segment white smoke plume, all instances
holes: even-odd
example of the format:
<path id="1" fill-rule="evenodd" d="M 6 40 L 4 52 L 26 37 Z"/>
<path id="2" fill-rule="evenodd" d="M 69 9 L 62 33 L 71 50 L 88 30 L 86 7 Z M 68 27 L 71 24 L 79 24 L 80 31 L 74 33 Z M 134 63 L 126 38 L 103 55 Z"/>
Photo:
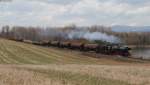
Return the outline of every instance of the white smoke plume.
<path id="1" fill-rule="evenodd" d="M 82 39 L 80 38 L 85 39 L 92 41 L 97 40 L 99 40 L 104 41 L 112 43 L 120 43 L 121 41 L 118 37 L 111 35 L 107 35 L 106 33 L 96 32 L 82 31 L 73 31 L 69 33 L 68 36 L 70 39 Z"/>

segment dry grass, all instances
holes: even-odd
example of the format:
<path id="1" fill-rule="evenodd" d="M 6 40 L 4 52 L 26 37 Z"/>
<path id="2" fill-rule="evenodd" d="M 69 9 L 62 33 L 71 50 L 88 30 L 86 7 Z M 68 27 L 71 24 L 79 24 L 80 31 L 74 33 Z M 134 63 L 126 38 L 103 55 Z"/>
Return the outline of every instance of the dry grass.
<path id="1" fill-rule="evenodd" d="M 0 68 L 1 66 L 0 74 L 1 72 L 0 81 L 0 85 L 131 85 L 126 82 L 121 81 L 117 80 L 109 79 L 101 77 L 91 76 L 92 75 L 78 73 L 72 72 L 68 72 L 61 70 L 49 69 L 45 69 L 34 66 L 28 65 L 30 66 L 25 66 L 19 65 L 21 66 L 13 65 L 1 65 Z"/>
<path id="2" fill-rule="evenodd" d="M 52 64 L 54 65 L 0 65 L 0 85 L 150 85 L 150 70 L 149 66 L 140 66 L 142 67 L 134 66 L 122 66 L 98 65 L 69 65 L 56 65 Z"/>
<path id="3" fill-rule="evenodd" d="M 150 85 L 150 67 L 148 66 L 125 66 L 119 65 L 121 66 L 117 65 L 119 66 L 114 65 L 110 66 L 112 65 L 48 65 L 44 66 L 25 66 L 24 69 L 25 67 L 39 70 L 41 69 L 46 71 L 47 70 L 51 70 L 51 69 L 53 70 L 65 72 L 70 72 L 83 74 L 87 74 L 91 76 L 102 78 L 113 80 L 123 81 L 133 85 L 133 84 L 140 85 Z"/>
<path id="4" fill-rule="evenodd" d="M 33 71 L 28 71 L 26 70 L 13 68 L 9 66 L 2 66 L 1 64 L 0 69 L 1 67 L 0 72 L 0 85 L 64 85 L 62 81 L 54 80 L 47 77 L 43 76 L 44 75 Z"/>

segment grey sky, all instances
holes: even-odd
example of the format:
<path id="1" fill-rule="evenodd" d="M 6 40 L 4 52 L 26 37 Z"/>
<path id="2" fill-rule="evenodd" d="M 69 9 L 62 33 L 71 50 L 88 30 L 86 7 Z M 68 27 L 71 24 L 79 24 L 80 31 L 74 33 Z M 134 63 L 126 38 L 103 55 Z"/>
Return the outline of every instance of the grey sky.
<path id="1" fill-rule="evenodd" d="M 14 25 L 33 26 L 62 26 L 70 24 L 74 24 L 82 26 L 86 25 L 138 25 L 142 26 L 146 25 L 150 25 L 150 0 L 14 0 L 11 2 L 0 2 L 0 25 Z"/>

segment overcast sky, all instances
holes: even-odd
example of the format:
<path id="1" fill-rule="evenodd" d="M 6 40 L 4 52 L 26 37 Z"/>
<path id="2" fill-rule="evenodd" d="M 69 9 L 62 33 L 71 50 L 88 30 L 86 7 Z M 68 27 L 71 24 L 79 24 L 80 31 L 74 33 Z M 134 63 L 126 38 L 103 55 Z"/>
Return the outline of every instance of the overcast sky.
<path id="1" fill-rule="evenodd" d="M 62 26 L 71 24 L 75 24 L 80 26 L 95 25 L 108 25 L 106 26 L 115 25 L 134 25 L 141 26 L 150 25 L 150 0 L 14 0 L 11 2 L 0 2 L 0 25 L 14 25 L 33 26 Z"/>

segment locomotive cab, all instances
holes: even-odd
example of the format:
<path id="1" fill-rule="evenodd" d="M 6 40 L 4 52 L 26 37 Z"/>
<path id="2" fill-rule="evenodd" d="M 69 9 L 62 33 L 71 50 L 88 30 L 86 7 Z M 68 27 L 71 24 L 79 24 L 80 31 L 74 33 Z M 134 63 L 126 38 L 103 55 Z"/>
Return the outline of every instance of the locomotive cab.
<path id="1" fill-rule="evenodd" d="M 125 56 L 130 56 L 131 55 L 129 51 L 131 50 L 131 48 L 124 46 L 122 47 L 120 47 L 120 55 Z"/>

